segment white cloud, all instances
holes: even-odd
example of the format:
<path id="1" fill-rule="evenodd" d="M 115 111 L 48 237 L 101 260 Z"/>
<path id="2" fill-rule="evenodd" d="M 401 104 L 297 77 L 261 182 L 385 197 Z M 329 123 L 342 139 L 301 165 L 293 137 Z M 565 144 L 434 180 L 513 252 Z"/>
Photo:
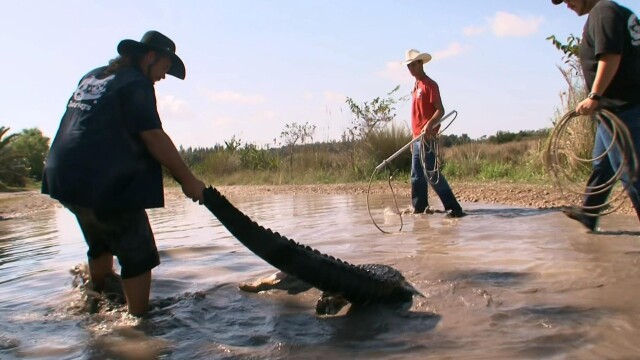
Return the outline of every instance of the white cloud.
<path id="1" fill-rule="evenodd" d="M 457 42 L 453 42 L 445 49 L 433 53 L 433 61 L 457 56 L 467 51 L 468 47 L 463 46 Z"/>
<path id="2" fill-rule="evenodd" d="M 326 90 L 324 93 L 324 100 L 330 103 L 340 103 L 340 104 L 344 103 L 347 97 L 347 96 L 341 93 Z"/>
<path id="3" fill-rule="evenodd" d="M 505 12 L 497 12 L 493 18 L 489 19 L 489 23 L 492 31 L 497 37 L 512 37 L 527 36 L 536 33 L 539 27 L 542 23 L 544 21 L 542 17 L 535 17 L 525 18 Z"/>
<path id="4" fill-rule="evenodd" d="M 251 116 L 251 121 L 255 123 L 263 124 L 264 122 L 274 120 L 276 117 L 276 112 L 271 110 L 263 110 L 265 111 L 260 111 L 252 115 Z"/>
<path id="5" fill-rule="evenodd" d="M 466 36 L 475 36 L 483 34 L 487 31 L 487 28 L 483 26 L 468 26 L 463 29 L 463 34 Z"/>
<path id="6" fill-rule="evenodd" d="M 388 79 L 395 83 L 401 83 L 410 82 L 412 78 L 408 72 L 407 67 L 400 62 L 402 61 L 390 61 L 385 64 L 385 68 L 377 72 L 376 75 L 382 78 Z"/>
<path id="7" fill-rule="evenodd" d="M 215 125 L 217 127 L 221 127 L 225 128 L 228 127 L 226 126 L 237 122 L 232 117 L 226 116 L 217 116 L 212 119 L 211 124 Z"/>
<path id="8" fill-rule="evenodd" d="M 173 95 L 158 95 L 157 102 L 158 107 L 158 111 L 162 118 L 169 118 L 177 120 L 184 120 L 194 116 L 187 103 L 187 102 L 178 98 Z"/>
<path id="9" fill-rule="evenodd" d="M 244 94 L 228 90 L 224 90 L 222 91 L 206 91 L 206 96 L 210 101 L 217 102 L 232 103 L 249 104 L 253 105 L 265 102 L 265 96 L 258 94 Z"/>
<path id="10" fill-rule="evenodd" d="M 175 113 L 179 112 L 187 107 L 186 101 L 177 98 L 173 95 L 159 95 L 158 98 L 158 108 L 164 111 Z"/>

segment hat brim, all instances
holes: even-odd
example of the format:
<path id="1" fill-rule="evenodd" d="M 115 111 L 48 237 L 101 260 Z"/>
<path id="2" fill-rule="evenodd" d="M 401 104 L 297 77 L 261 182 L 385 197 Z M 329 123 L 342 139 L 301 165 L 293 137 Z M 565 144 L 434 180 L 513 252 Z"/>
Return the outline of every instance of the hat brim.
<path id="1" fill-rule="evenodd" d="M 182 60 L 174 53 L 162 48 L 138 42 L 138 41 L 127 39 L 122 41 L 117 45 L 117 50 L 120 55 L 128 55 L 132 53 L 139 52 L 151 51 L 151 50 L 160 52 L 169 56 L 172 61 L 172 65 L 167 74 L 171 75 L 184 81 L 186 74 L 186 69 Z"/>
<path id="2" fill-rule="evenodd" d="M 421 60 L 423 64 L 424 64 L 428 62 L 432 59 L 432 56 L 430 54 L 426 53 L 421 53 L 413 59 L 406 60 L 402 63 L 405 65 L 407 65 L 415 61 Z"/>
<path id="3" fill-rule="evenodd" d="M 552 0 L 552 2 L 554 5 L 558 5 L 562 3 L 563 3 L 564 0 Z"/>

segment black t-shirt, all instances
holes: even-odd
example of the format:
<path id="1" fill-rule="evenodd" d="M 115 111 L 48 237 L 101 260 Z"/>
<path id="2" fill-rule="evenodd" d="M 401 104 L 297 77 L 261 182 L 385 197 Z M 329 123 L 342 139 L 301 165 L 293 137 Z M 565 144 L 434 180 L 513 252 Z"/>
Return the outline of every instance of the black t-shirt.
<path id="1" fill-rule="evenodd" d="M 63 202 L 99 209 L 134 209 L 160 207 L 164 206 L 164 200 L 161 165 L 151 156 L 138 134 L 146 130 L 163 129 L 157 110 L 155 93 L 153 83 L 140 72 L 132 68 L 126 68 L 108 76 L 104 75 L 105 66 L 89 72 L 81 79 L 77 89 L 70 98 L 45 164 L 42 186 L 42 192 Z"/>
<path id="2" fill-rule="evenodd" d="M 602 95 L 601 106 L 607 108 L 615 110 L 634 104 L 640 104 L 640 22 L 637 17 L 632 11 L 609 0 L 601 0 L 592 9 L 585 24 L 579 54 L 584 75 L 587 86 L 591 90 L 596 74 L 599 57 L 604 54 L 621 54 L 621 62 L 618 70 L 612 81 Z"/>

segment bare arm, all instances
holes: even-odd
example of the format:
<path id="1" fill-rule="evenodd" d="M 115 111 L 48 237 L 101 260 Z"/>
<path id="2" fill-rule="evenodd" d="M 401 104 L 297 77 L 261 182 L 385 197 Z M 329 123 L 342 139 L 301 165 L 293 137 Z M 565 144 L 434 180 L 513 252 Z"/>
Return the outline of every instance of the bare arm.
<path id="1" fill-rule="evenodd" d="M 439 96 L 437 100 L 434 104 L 436 110 L 433 115 L 426 123 L 422 131 L 427 133 L 427 135 L 432 136 L 436 135 L 437 131 L 434 129 L 430 129 L 431 125 L 435 123 L 443 117 L 444 113 L 444 108 L 441 100 Z"/>
<path id="2" fill-rule="evenodd" d="M 195 202 L 196 200 L 202 205 L 203 196 L 203 192 L 205 185 L 202 181 L 196 178 L 195 176 L 184 162 L 172 141 L 166 133 L 160 129 L 141 131 L 140 136 L 152 156 L 161 164 L 166 167 L 174 178 L 181 184 L 184 194 Z"/>
<path id="3" fill-rule="evenodd" d="M 598 66 L 595 79 L 590 92 L 600 95 L 607 89 L 618 70 L 621 59 L 621 54 L 602 54 L 598 62 Z M 592 114 L 598 106 L 598 101 L 587 98 L 578 104 L 576 108 L 576 113 L 583 115 L 588 115 Z"/>

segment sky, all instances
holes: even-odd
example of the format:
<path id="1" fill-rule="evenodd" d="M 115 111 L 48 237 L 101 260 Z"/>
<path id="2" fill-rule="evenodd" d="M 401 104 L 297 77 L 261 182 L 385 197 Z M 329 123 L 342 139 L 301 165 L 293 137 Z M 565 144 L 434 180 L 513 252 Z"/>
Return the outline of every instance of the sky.
<path id="1" fill-rule="evenodd" d="M 553 6 L 550 0 L 231 0 L 174 1 L 156 0 L 93 0 L 24 0 L 5 2 L 0 17 L 0 42 L 3 48 L 0 94 L 0 126 L 10 127 L 9 134 L 36 127 L 53 139 L 68 101 L 82 75 L 117 56 L 116 45 L 123 39 L 139 40 L 147 30 L 158 30 L 176 42 L 177 52 L 186 65 L 185 81 L 170 76 L 156 84 L 156 95 L 163 127 L 178 147 L 211 147 L 234 139 L 258 145 L 277 145 L 286 124 L 316 125 L 313 141 L 337 141 L 353 119 L 345 100 L 349 97 L 359 104 L 383 97 L 399 84 L 398 95 L 410 94 L 414 80 L 402 64 L 407 48 L 430 53 L 434 59 L 424 66 L 425 72 L 439 84 L 445 111 L 457 110 L 458 116 L 445 133 L 477 138 L 503 131 L 534 130 L 551 127 L 555 111 L 561 107 L 560 93 L 568 87 L 557 66 L 563 66 L 562 54 L 546 38 L 552 34 L 564 41 L 571 33 L 580 37 L 586 17 L 579 17 L 564 5 Z M 410 126 L 410 104 L 404 101 L 396 105 L 396 124 Z M 640 1 L 620 0 L 621 4 L 640 14 Z"/>

